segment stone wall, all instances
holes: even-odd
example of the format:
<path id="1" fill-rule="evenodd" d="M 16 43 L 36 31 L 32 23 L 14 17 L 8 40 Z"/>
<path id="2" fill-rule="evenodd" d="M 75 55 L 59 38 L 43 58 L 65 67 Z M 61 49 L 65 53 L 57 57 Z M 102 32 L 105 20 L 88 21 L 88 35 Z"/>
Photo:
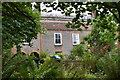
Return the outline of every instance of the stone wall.
<path id="1" fill-rule="evenodd" d="M 55 54 L 56 51 L 63 51 L 61 52 L 65 55 L 69 55 L 71 50 L 72 50 L 73 46 L 72 41 L 72 33 L 79 33 L 80 41 L 81 42 L 83 37 L 89 34 L 91 32 L 89 31 L 58 31 L 50 30 L 46 32 L 46 35 L 42 34 L 38 34 L 38 38 L 31 41 L 32 44 L 33 42 L 33 46 L 31 47 L 27 45 L 22 46 L 22 52 L 27 53 L 25 54 L 30 54 L 32 52 L 38 52 L 36 53 L 43 52 L 47 52 L 51 54 Z M 61 33 L 62 35 L 62 45 L 56 46 L 58 45 L 54 45 L 54 33 Z M 17 52 L 14 50 L 16 50 L 14 46 L 13 51 L 13 52 Z"/>
<path id="2" fill-rule="evenodd" d="M 70 54 L 70 50 L 71 51 L 73 47 L 72 40 L 72 33 L 79 33 L 79 36 L 81 40 L 82 38 L 90 33 L 90 31 L 81 31 L 83 32 L 77 31 L 47 31 L 46 34 L 48 35 L 42 35 L 42 50 L 45 51 L 49 52 L 53 54 L 57 51 L 62 51 L 62 53 L 66 55 Z M 61 33 L 62 35 L 62 45 L 56 46 L 58 45 L 54 45 L 54 33 Z"/>
<path id="3" fill-rule="evenodd" d="M 39 37 L 37 39 L 33 39 L 31 42 L 32 46 L 31 47 L 28 45 L 22 45 L 22 52 L 26 52 L 28 54 L 32 53 L 30 52 L 35 52 L 39 53 L 40 51 L 40 34 L 36 35 Z"/>

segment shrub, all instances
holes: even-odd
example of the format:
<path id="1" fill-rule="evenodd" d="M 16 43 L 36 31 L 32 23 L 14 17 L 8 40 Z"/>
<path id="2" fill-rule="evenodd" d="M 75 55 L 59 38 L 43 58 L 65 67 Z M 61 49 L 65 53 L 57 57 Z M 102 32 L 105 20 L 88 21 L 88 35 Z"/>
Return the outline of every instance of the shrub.
<path id="1" fill-rule="evenodd" d="M 15 54 L 10 53 L 10 50 L 6 50 L 6 52 L 5 50 L 2 57 L 3 61 L 2 67 L 3 67 L 2 71 L 3 69 L 2 74 L 2 78 L 62 78 L 62 65 L 58 62 L 56 60 L 49 58 L 51 57 L 47 57 L 46 56 L 45 61 L 43 64 L 39 64 L 39 66 L 38 68 L 33 60 L 33 56 L 25 55 L 20 54 L 22 53 L 18 53 L 14 55 Z"/>
<path id="2" fill-rule="evenodd" d="M 96 65 L 97 63 L 97 61 L 99 57 L 98 55 L 87 52 L 84 52 L 84 55 L 79 59 L 84 63 L 82 64 L 85 69 L 87 69 L 88 72 L 93 74 L 97 72 L 98 70 Z"/>
<path id="3" fill-rule="evenodd" d="M 45 58 L 50 55 L 50 52 L 46 51 L 42 51 L 41 53 L 40 51 L 40 58 Z"/>
<path id="4" fill-rule="evenodd" d="M 57 62 L 54 58 L 47 58 L 46 60 L 45 58 L 45 63 L 39 66 L 40 68 L 38 70 L 39 73 L 37 74 L 38 76 L 41 75 L 40 79 L 41 78 L 62 78 L 62 67 L 61 63 Z"/>
<path id="5" fill-rule="evenodd" d="M 120 74 L 119 65 L 118 66 L 119 62 L 119 58 L 120 58 L 118 54 L 114 53 L 116 54 L 112 53 L 114 54 L 105 54 L 103 58 L 102 56 L 98 61 L 98 67 L 102 72 L 103 70 L 103 73 L 107 75 L 108 78 L 119 78 Z"/>
<path id="6" fill-rule="evenodd" d="M 63 67 L 64 78 L 84 78 L 84 74 L 86 73 L 86 69 L 82 67 L 83 66 L 79 63 L 71 62 L 67 62 L 69 63 L 65 63 L 64 62 Z"/>
<path id="7" fill-rule="evenodd" d="M 86 77 L 84 78 L 98 78 L 93 74 L 87 73 L 83 75 Z"/>
<path id="8" fill-rule="evenodd" d="M 34 76 L 34 72 L 33 71 L 36 69 L 36 66 L 35 66 L 33 61 L 31 57 L 28 55 L 23 55 L 20 53 L 15 54 L 9 53 L 12 51 L 9 50 L 5 50 L 7 51 L 4 51 L 2 58 L 3 63 L 2 64 L 2 68 L 3 66 L 2 71 L 2 78 L 28 78 L 32 76 Z M 29 75 L 27 75 L 31 72 L 33 72 L 33 73 Z"/>
<path id="9" fill-rule="evenodd" d="M 107 53 L 103 55 L 99 54 L 93 54 L 86 52 L 87 53 L 83 53 L 85 54 L 79 59 L 83 61 L 82 67 L 86 69 L 84 70 L 87 70 L 87 73 L 85 74 L 86 78 L 89 78 L 89 74 L 91 77 L 93 74 L 94 78 L 96 76 L 98 78 L 119 78 L 120 74 L 120 70 L 118 69 L 120 69 L 118 65 L 119 63 L 119 59 L 120 61 L 119 57 L 120 58 L 118 54 L 114 53 L 109 54 Z"/>
<path id="10" fill-rule="evenodd" d="M 80 55 L 81 57 L 84 52 L 84 48 L 83 44 L 79 44 L 81 45 L 74 46 L 72 50 L 70 56 L 69 54 L 69 59 L 73 59 L 76 60 L 76 56 L 80 57 Z"/>

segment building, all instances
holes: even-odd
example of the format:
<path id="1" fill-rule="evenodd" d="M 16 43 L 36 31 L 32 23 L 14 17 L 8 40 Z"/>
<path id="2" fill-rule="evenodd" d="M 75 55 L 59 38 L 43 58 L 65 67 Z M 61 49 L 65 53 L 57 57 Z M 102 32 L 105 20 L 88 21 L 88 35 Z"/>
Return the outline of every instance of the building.
<path id="1" fill-rule="evenodd" d="M 48 30 L 45 33 L 46 35 L 38 33 L 38 38 L 34 40 L 33 40 L 30 42 L 34 45 L 32 47 L 28 46 L 28 43 L 24 43 L 24 45 L 22 47 L 22 52 L 26 54 L 29 54 L 33 52 L 38 53 L 46 51 L 52 54 L 58 53 L 60 52 L 64 54 L 65 55 L 69 55 L 71 50 L 72 50 L 73 47 L 81 43 L 82 38 L 90 33 L 90 30 L 91 26 L 87 26 L 90 28 L 86 30 L 85 28 L 81 26 L 83 29 L 83 31 L 79 31 L 76 29 L 66 28 L 65 26 L 68 22 L 69 21 L 75 17 L 73 16 L 68 17 L 64 16 L 53 15 L 49 14 L 49 15 L 44 14 L 42 15 L 41 15 L 43 19 L 42 21 L 41 19 L 41 22 L 43 26 L 43 28 L 45 28 Z M 16 51 L 15 48 L 13 49 L 14 53 Z"/>

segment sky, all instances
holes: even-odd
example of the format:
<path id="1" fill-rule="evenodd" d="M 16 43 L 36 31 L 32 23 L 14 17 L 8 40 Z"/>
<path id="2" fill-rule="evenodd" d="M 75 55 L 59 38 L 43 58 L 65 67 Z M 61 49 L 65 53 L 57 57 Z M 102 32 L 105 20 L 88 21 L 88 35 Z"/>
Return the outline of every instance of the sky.
<path id="1" fill-rule="evenodd" d="M 52 16 L 60 16 L 58 17 L 62 16 L 66 16 L 59 11 L 56 11 L 52 9 L 52 7 L 47 8 L 49 7 L 46 8 L 46 7 L 42 2 L 40 6 L 42 11 L 44 9 L 51 10 L 53 11 L 48 13 L 46 12 L 42 12 L 41 10 L 41 15 L 43 16 L 47 15 Z M 72 13 L 71 16 L 75 17 L 76 14 L 74 13 Z M 34 9 L 35 2 L 31 3 L 33 4 L 32 7 Z M 88 14 L 86 13 L 90 13 L 88 11 L 85 13 L 83 14 L 86 14 L 88 17 Z M 54 1 L 57 2 L 58 5 L 58 0 Z M 74 8 L 74 10 L 75 10 L 75 9 Z"/>

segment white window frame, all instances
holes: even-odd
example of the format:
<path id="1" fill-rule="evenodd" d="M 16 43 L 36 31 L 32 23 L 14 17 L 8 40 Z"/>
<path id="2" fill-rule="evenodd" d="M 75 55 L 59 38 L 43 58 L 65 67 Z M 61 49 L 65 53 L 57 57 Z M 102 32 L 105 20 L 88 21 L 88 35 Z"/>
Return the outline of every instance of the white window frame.
<path id="1" fill-rule="evenodd" d="M 27 41 L 23 40 L 24 42 L 21 44 L 25 45 L 29 45 L 29 43 Z"/>
<path id="2" fill-rule="evenodd" d="M 29 43 L 27 42 L 22 43 L 25 45 L 29 45 Z"/>
<path id="3" fill-rule="evenodd" d="M 54 33 L 54 44 L 57 45 L 62 45 L 62 34 L 60 33 Z M 56 36 L 56 34 L 60 34 L 60 38 L 61 42 L 60 44 L 56 44 L 55 40 L 56 42 L 56 39 L 55 34 Z"/>
<path id="4" fill-rule="evenodd" d="M 81 43 L 80 42 L 79 33 L 73 33 L 72 34 L 72 43 L 73 45 L 77 45 Z M 78 36 L 77 35 L 78 39 L 77 43 L 74 43 L 74 36 L 75 34 L 79 35 Z"/>
<path id="5" fill-rule="evenodd" d="M 32 39 L 30 43 L 24 40 L 23 39 L 24 43 L 23 41 L 22 45 L 27 46 L 30 44 L 33 44 L 33 40 Z"/>

